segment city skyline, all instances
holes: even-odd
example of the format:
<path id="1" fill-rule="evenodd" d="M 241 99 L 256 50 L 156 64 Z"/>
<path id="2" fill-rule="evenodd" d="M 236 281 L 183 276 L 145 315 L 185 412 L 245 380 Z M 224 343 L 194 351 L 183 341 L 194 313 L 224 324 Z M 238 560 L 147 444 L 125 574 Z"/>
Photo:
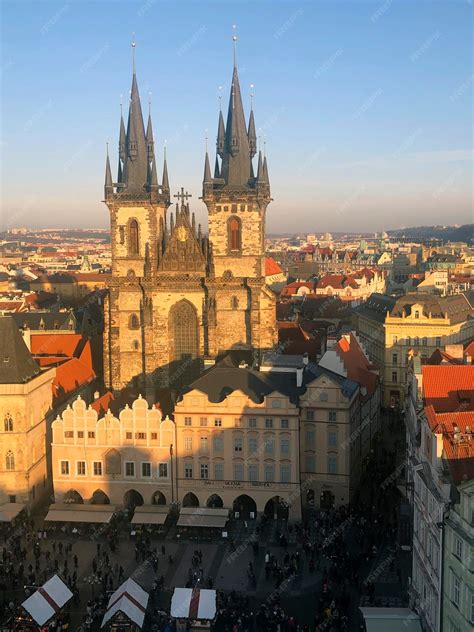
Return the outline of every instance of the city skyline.
<path id="1" fill-rule="evenodd" d="M 108 4 L 91 3 L 93 12 L 73 3 L 53 3 L 32 6 L 25 17 L 13 3 L 4 6 L 3 113 L 9 124 L 2 137 L 3 171 L 2 229 L 20 225 L 36 226 L 107 227 L 109 214 L 101 202 L 106 145 L 108 141 L 115 173 L 121 93 L 126 114 L 132 70 L 130 43 L 132 30 L 136 32 L 138 84 L 144 109 L 151 93 L 156 152 L 159 157 L 166 138 L 172 192 L 183 186 L 192 193 L 191 206 L 206 227 L 205 207 L 200 200 L 206 133 L 212 161 L 220 92 L 227 102 L 232 64 L 232 23 L 237 23 L 238 44 L 237 57 L 246 117 L 252 89 L 258 136 L 265 137 L 273 198 L 267 225 L 267 233 L 288 233 L 297 220 L 298 231 L 375 232 L 412 225 L 461 224 L 472 222 L 470 99 L 472 80 L 470 73 L 468 6 L 364 3 L 363 10 L 344 4 L 344 14 L 321 3 L 280 3 L 270 11 L 268 2 L 254 8 L 245 3 L 225 4 L 216 14 L 214 2 L 187 5 L 183 15 L 163 2 L 121 4 L 121 14 L 108 12 Z M 154 15 L 166 25 L 156 42 Z"/>

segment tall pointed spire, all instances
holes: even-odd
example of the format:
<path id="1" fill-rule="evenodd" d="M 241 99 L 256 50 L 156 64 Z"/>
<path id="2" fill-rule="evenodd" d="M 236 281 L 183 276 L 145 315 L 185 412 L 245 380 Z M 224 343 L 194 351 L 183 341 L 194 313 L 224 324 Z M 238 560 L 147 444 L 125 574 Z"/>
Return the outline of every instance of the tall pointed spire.
<path id="1" fill-rule="evenodd" d="M 113 183 L 110 163 L 108 147 L 108 142 L 107 144 L 106 167 L 104 188 L 105 198 L 106 198 L 113 193 Z"/>
<path id="2" fill-rule="evenodd" d="M 220 171 L 218 157 L 216 154 L 214 173 L 214 178 L 220 178 Z"/>
<path id="3" fill-rule="evenodd" d="M 124 163 L 123 177 L 127 193 L 140 193 L 144 191 L 144 187 L 147 181 L 148 164 L 145 132 L 140 99 L 135 69 L 135 42 L 134 38 L 132 42 L 133 60 L 133 74 L 126 137 L 126 155 Z"/>
<path id="4" fill-rule="evenodd" d="M 217 154 L 222 158 L 224 153 L 225 147 L 225 129 L 223 117 L 221 108 L 219 114 L 218 130 L 216 148 L 217 146 Z"/>
<path id="5" fill-rule="evenodd" d="M 253 109 L 253 95 L 251 92 L 251 109 L 249 118 L 248 131 L 248 137 L 251 159 L 255 156 L 257 149 L 257 140 L 255 124 Z M 253 89 L 253 83 L 250 88 Z"/>
<path id="6" fill-rule="evenodd" d="M 154 144 L 152 124 L 151 113 L 150 111 L 148 118 L 146 134 L 146 139 L 147 151 L 148 159 L 151 160 L 154 155 Z"/>
<path id="7" fill-rule="evenodd" d="M 204 177 L 203 181 L 206 185 L 206 183 L 211 183 L 212 179 L 210 167 L 209 158 L 208 152 L 206 150 L 205 156 L 205 160 Z"/>
<path id="8" fill-rule="evenodd" d="M 263 182 L 267 185 L 269 185 L 269 178 L 268 173 L 267 160 L 266 156 L 264 156 L 263 163 L 262 171 L 263 173 Z"/>
<path id="9" fill-rule="evenodd" d="M 259 150 L 258 157 L 257 176 L 257 182 L 263 182 L 263 167 L 262 154 L 261 150 Z"/>
<path id="10" fill-rule="evenodd" d="M 170 190 L 169 180 L 168 173 L 167 162 L 166 145 L 164 148 L 164 162 L 163 167 L 162 186 L 163 192 L 169 192 Z"/>

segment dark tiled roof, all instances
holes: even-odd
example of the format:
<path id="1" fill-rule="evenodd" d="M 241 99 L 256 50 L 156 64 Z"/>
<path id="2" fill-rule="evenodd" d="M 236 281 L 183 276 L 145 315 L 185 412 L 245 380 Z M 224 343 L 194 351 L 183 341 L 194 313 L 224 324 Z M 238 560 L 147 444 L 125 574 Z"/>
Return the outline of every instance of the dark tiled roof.
<path id="1" fill-rule="evenodd" d="M 11 316 L 0 317 L 0 383 L 5 384 L 20 384 L 28 381 L 40 373 L 41 370 L 38 364 L 32 357 L 15 322 Z"/>
<path id="2" fill-rule="evenodd" d="M 380 322 L 384 322 L 386 317 L 387 311 L 391 311 L 394 307 L 396 303 L 396 298 L 389 296 L 375 293 L 370 296 L 368 300 L 355 309 L 355 312 L 366 317 Z"/>
<path id="3" fill-rule="evenodd" d="M 12 316 L 18 328 L 22 329 L 26 327 L 32 330 L 56 330 L 54 329 L 70 330 L 69 326 L 72 318 L 73 330 L 76 328 L 76 320 L 72 312 L 59 312 L 37 311 L 35 312 L 20 313 Z M 43 322 L 45 326 L 41 326 Z"/>
<path id="4" fill-rule="evenodd" d="M 463 322 L 473 315 L 473 310 L 466 297 L 462 294 L 453 295 L 444 297 L 435 297 L 437 296 L 421 293 L 410 293 L 398 299 L 394 307 L 391 312 L 391 316 L 398 317 L 402 317 L 403 313 L 410 315 L 413 304 L 419 304 L 423 306 L 423 312 L 427 317 L 430 313 L 433 318 L 443 318 L 447 315 L 451 323 L 456 323 Z"/>

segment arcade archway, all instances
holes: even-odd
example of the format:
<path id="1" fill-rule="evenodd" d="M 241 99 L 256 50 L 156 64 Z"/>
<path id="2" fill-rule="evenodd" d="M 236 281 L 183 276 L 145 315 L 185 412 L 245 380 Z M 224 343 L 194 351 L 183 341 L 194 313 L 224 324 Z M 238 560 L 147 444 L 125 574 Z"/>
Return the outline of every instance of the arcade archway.
<path id="1" fill-rule="evenodd" d="M 287 502 L 279 496 L 275 496 L 268 500 L 265 506 L 264 511 L 265 515 L 269 518 L 280 519 L 288 520 L 289 512 L 289 507 Z"/>
<path id="2" fill-rule="evenodd" d="M 143 505 L 144 501 L 142 495 L 138 492 L 133 489 L 128 491 L 124 495 L 123 500 L 123 504 L 125 508 L 130 509 L 135 509 L 135 507 Z"/>
<path id="3" fill-rule="evenodd" d="M 209 508 L 223 508 L 223 501 L 221 497 L 217 494 L 212 494 L 208 499 L 205 505 Z"/>
<path id="4" fill-rule="evenodd" d="M 240 518 L 247 519 L 253 517 L 255 518 L 257 514 L 257 508 L 256 503 L 249 495 L 244 494 L 239 496 L 234 500 L 233 505 L 233 511 L 235 516 Z"/>
<path id="5" fill-rule="evenodd" d="M 151 500 L 152 505 L 166 505 L 166 498 L 164 494 L 160 491 L 158 490 L 153 493 Z"/>
<path id="6" fill-rule="evenodd" d="M 99 489 L 95 491 L 94 492 L 90 500 L 90 504 L 110 504 L 110 500 L 106 493 Z"/>
<path id="7" fill-rule="evenodd" d="M 72 490 L 67 491 L 64 496 L 63 498 L 63 502 L 67 504 L 83 504 L 83 499 L 81 495 L 76 490 L 70 489 Z"/>
<path id="8" fill-rule="evenodd" d="M 182 507 L 199 507 L 199 501 L 197 497 L 194 493 L 190 492 L 184 496 L 182 503 Z"/>

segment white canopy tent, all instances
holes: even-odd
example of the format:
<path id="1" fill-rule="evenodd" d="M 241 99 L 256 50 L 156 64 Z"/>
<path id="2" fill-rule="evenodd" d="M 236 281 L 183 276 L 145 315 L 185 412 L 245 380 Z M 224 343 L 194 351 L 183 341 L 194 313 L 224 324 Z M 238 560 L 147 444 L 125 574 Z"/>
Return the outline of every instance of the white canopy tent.
<path id="1" fill-rule="evenodd" d="M 169 510 L 168 506 L 164 505 L 143 505 L 136 508 L 132 520 L 132 524 L 147 524 L 162 525 L 166 520 Z"/>
<path id="2" fill-rule="evenodd" d="M 142 627 L 149 598 L 149 594 L 140 587 L 133 579 L 129 578 L 114 592 L 110 598 L 101 626 L 102 627 L 120 612 L 136 625 L 141 628 Z"/>
<path id="3" fill-rule="evenodd" d="M 409 608 L 397 608 L 359 607 L 364 619 L 367 632 L 379 632 L 383 629 L 383 632 L 399 632 L 402 630 L 405 632 L 422 632 L 420 619 L 419 615 Z"/>
<path id="4" fill-rule="evenodd" d="M 36 623 L 40 626 L 49 620 L 72 598 L 73 594 L 65 583 L 55 574 L 40 588 L 22 603 L 22 607 L 28 612 Z"/>
<path id="5" fill-rule="evenodd" d="M 0 522 L 10 522 L 24 509 L 25 505 L 21 503 L 7 503 L 0 506 Z"/>
<path id="6" fill-rule="evenodd" d="M 45 521 L 56 522 L 108 523 L 112 517 L 114 512 L 114 507 L 110 505 L 88 504 L 75 504 L 58 503 L 50 505 Z"/>
<path id="7" fill-rule="evenodd" d="M 191 527 L 224 528 L 228 520 L 229 510 L 224 508 L 185 507 L 181 509 L 177 524 L 178 527 Z"/>
<path id="8" fill-rule="evenodd" d="M 212 621 L 216 615 L 216 591 L 208 589 L 194 590 L 190 588 L 175 588 L 171 602 L 171 616 L 175 618 L 204 619 Z"/>

